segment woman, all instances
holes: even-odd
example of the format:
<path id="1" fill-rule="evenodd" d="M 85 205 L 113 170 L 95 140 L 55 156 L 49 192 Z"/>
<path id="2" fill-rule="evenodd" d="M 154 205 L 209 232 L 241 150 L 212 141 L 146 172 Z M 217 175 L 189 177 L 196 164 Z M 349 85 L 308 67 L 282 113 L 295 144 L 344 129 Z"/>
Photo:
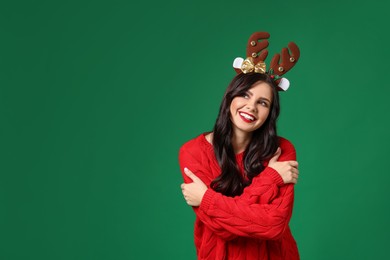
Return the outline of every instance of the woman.
<path id="1" fill-rule="evenodd" d="M 285 259 L 292 260 L 299 259 L 297 247 L 288 225 L 292 212 L 294 196 L 294 185 L 297 181 L 299 172 L 294 146 L 287 140 L 277 136 L 276 121 L 279 114 L 279 103 L 278 86 L 272 73 L 240 73 L 234 78 L 226 90 L 214 128 L 212 132 L 202 134 L 182 146 L 179 153 L 179 160 L 185 182 L 181 186 L 184 197 L 188 205 L 193 206 L 196 216 L 194 235 L 198 259 L 273 259 Z"/>

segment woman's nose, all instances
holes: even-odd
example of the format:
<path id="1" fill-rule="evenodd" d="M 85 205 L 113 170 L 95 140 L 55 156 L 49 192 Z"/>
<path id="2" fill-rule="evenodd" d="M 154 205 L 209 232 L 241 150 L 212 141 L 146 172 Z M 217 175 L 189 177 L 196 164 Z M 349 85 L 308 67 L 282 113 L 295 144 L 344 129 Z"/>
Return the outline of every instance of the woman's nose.
<path id="1" fill-rule="evenodd" d="M 252 111 L 256 112 L 257 111 L 255 102 L 253 101 L 248 101 L 248 103 L 246 105 L 246 109 L 250 110 L 248 111 Z"/>

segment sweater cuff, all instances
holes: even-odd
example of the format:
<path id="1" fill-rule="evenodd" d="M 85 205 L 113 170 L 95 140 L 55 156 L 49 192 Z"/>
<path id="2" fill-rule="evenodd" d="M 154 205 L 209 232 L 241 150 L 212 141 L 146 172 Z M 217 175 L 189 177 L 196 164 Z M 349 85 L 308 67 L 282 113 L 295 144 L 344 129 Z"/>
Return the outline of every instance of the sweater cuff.
<path id="1" fill-rule="evenodd" d="M 199 204 L 199 209 L 205 212 L 208 210 L 212 202 L 213 198 L 216 193 L 215 191 L 214 191 L 210 188 L 208 188 L 203 197 L 200 206 Z"/>
<path id="2" fill-rule="evenodd" d="M 266 174 L 266 175 L 270 176 L 277 186 L 283 186 L 284 184 L 284 182 L 282 178 L 278 172 L 274 169 L 273 168 L 268 166 L 267 168 L 266 166 L 265 173 L 264 171 L 263 175 Z"/>

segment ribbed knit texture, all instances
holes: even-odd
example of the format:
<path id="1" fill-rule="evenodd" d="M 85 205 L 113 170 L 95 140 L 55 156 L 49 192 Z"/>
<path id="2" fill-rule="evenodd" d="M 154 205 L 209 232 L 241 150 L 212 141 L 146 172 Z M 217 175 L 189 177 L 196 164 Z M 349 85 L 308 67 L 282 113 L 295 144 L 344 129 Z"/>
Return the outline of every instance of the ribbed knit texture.
<path id="1" fill-rule="evenodd" d="M 252 184 L 244 189 L 244 193 L 233 198 L 225 196 L 209 188 L 206 192 L 199 207 L 193 207 L 196 217 L 194 231 L 194 239 L 198 260 L 298 260 L 299 256 L 297 246 L 288 225 L 292 212 L 294 196 L 294 184 L 284 185 L 283 181 L 279 174 L 271 167 L 267 167 L 261 173 L 252 180 Z M 215 157 L 212 145 L 205 138 L 205 133 L 186 143 L 181 147 L 179 154 L 179 163 L 185 183 L 193 182 L 183 173 L 186 166 L 209 187 L 210 183 L 219 175 L 221 170 Z M 296 153 L 292 144 L 284 138 L 280 138 L 280 145 L 282 153 L 278 161 L 296 160 Z M 235 156 L 241 172 L 244 172 L 243 165 L 243 152 Z M 265 166 L 269 163 L 265 162 Z"/>

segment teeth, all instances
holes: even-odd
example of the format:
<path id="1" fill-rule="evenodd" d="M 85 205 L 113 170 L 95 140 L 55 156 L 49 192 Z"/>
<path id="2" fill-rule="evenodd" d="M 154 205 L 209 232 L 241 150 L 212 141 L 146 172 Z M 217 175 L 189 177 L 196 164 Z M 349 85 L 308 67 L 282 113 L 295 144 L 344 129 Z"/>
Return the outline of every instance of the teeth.
<path id="1" fill-rule="evenodd" d="M 253 122 L 254 118 L 253 117 L 248 115 L 244 113 L 241 113 L 239 114 L 249 120 L 252 120 Z"/>

